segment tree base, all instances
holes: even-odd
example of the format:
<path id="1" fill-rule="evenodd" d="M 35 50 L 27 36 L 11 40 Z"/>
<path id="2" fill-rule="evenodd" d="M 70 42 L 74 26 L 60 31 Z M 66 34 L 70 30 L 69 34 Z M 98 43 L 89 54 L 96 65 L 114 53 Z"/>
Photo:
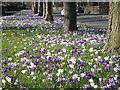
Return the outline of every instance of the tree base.
<path id="1" fill-rule="evenodd" d="M 106 44 L 103 49 L 105 51 L 111 50 L 113 52 L 118 52 L 116 53 L 120 54 L 120 46 L 118 47 L 111 47 Z"/>
<path id="2" fill-rule="evenodd" d="M 47 14 L 45 18 L 46 21 L 50 21 L 50 22 L 54 21 L 53 18 L 53 16 L 48 14 Z"/>
<path id="3" fill-rule="evenodd" d="M 43 13 L 39 12 L 38 15 L 39 16 L 43 16 Z"/>

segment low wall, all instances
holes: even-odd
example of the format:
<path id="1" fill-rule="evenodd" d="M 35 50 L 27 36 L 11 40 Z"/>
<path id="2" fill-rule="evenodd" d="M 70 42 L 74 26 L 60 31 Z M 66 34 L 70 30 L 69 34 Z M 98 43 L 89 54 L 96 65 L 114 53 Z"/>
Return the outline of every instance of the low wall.
<path id="1" fill-rule="evenodd" d="M 99 14 L 99 6 L 85 6 L 84 9 L 84 13 L 88 13 L 95 14 Z"/>

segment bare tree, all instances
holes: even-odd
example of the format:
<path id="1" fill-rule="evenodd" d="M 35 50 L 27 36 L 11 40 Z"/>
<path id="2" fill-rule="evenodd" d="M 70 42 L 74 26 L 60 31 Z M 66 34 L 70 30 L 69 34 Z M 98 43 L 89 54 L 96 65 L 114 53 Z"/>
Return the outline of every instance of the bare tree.
<path id="1" fill-rule="evenodd" d="M 45 20 L 48 21 L 53 21 L 52 8 L 52 2 L 49 1 L 51 0 L 46 0 L 46 9 Z"/>
<path id="2" fill-rule="evenodd" d="M 77 30 L 76 17 L 76 2 L 64 2 L 64 28 L 66 31 L 70 31 L 68 30 L 72 31 Z"/>
<path id="3" fill-rule="evenodd" d="M 32 3 L 32 9 L 35 14 L 39 13 L 38 12 L 38 0 L 34 0 Z"/>
<path id="4" fill-rule="evenodd" d="M 111 2 L 109 6 L 110 7 L 109 12 L 109 24 L 108 28 L 107 37 L 106 43 L 104 49 L 106 50 L 110 49 L 108 50 L 118 51 L 120 54 L 120 1 L 118 2 Z"/>
<path id="5" fill-rule="evenodd" d="M 43 0 L 43 18 L 45 18 L 46 12 L 46 0 Z"/>
<path id="6" fill-rule="evenodd" d="M 39 2 L 38 7 L 38 14 L 39 16 L 43 16 L 43 0 L 39 0 L 38 4 Z"/>

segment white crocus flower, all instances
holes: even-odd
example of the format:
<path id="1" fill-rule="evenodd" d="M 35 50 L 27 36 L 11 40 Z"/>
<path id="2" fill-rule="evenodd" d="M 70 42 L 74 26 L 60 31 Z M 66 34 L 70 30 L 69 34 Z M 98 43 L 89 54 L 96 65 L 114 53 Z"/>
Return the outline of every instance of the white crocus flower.
<path id="1" fill-rule="evenodd" d="M 93 52 L 93 48 L 91 48 L 90 47 L 89 52 Z"/>
<path id="2" fill-rule="evenodd" d="M 61 74 L 59 73 L 55 74 L 58 76 Z"/>
<path id="3" fill-rule="evenodd" d="M 37 38 L 41 38 L 41 35 L 37 35 Z"/>
<path id="4" fill-rule="evenodd" d="M 35 76 L 33 76 L 33 80 L 36 80 L 37 77 Z"/>
<path id="5" fill-rule="evenodd" d="M 12 58 L 8 58 L 8 61 L 12 61 Z"/>
<path id="6" fill-rule="evenodd" d="M 95 54 L 98 54 L 100 52 L 96 51 L 95 50 Z"/>
<path id="7" fill-rule="evenodd" d="M 58 69 L 58 73 L 63 73 L 64 70 L 62 69 Z"/>
<path id="8" fill-rule="evenodd" d="M 98 59 L 101 59 L 101 56 L 98 56 Z"/>
<path id="9" fill-rule="evenodd" d="M 109 63 L 109 64 L 113 64 L 114 62 L 110 60 Z"/>
<path id="10" fill-rule="evenodd" d="M 100 83 L 102 80 L 102 78 L 99 78 Z"/>
<path id="11" fill-rule="evenodd" d="M 24 74 L 28 71 L 26 70 L 23 70 L 21 71 L 23 75 Z"/>
<path id="12" fill-rule="evenodd" d="M 95 61 L 98 61 L 98 58 L 95 58 Z"/>
<path id="13" fill-rule="evenodd" d="M 94 87 L 94 82 L 93 82 L 89 84 L 92 85 L 90 86 Z"/>
<path id="14" fill-rule="evenodd" d="M 64 54 L 67 50 L 64 48 L 62 48 L 62 52 L 63 50 Z"/>
<path id="15" fill-rule="evenodd" d="M 74 74 L 72 77 L 72 79 L 78 79 L 78 74 Z"/>
<path id="16" fill-rule="evenodd" d="M 76 62 L 76 61 L 75 57 L 73 57 L 69 60 L 67 61 L 70 62 L 71 61 L 74 65 Z"/>
<path id="17" fill-rule="evenodd" d="M 101 52 L 104 52 L 104 49 L 102 49 Z"/>
<path id="18" fill-rule="evenodd" d="M 16 82 L 15 80 L 14 85 L 17 85 L 18 83 L 18 79 L 16 79 Z"/>
<path id="19" fill-rule="evenodd" d="M 95 68 L 98 66 L 96 65 L 92 66 Z"/>
<path id="20" fill-rule="evenodd" d="M 97 41 L 95 40 L 91 40 L 90 43 L 93 44 Z"/>
<path id="21" fill-rule="evenodd" d="M 2 79 L 2 83 L 5 84 L 6 80 L 4 79 Z"/>
<path id="22" fill-rule="evenodd" d="M 34 74 L 33 70 L 30 75 L 31 76 L 35 75 Z"/>
<path id="23" fill-rule="evenodd" d="M 12 79 L 11 78 L 7 76 L 6 79 L 10 84 Z"/>
<path id="24" fill-rule="evenodd" d="M 31 67 L 34 68 L 37 66 L 32 62 L 30 62 Z"/>
<path id="25" fill-rule="evenodd" d="M 58 57 L 62 60 L 63 60 L 65 59 L 61 56 Z"/>
<path id="26" fill-rule="evenodd" d="M 50 56 L 52 54 L 49 52 L 47 52 L 47 55 Z"/>
<path id="27" fill-rule="evenodd" d="M 93 68 L 91 68 L 91 72 L 94 72 L 96 70 Z"/>
<path id="28" fill-rule="evenodd" d="M 107 56 L 103 58 L 107 61 L 108 59 L 109 61 L 109 57 Z"/>
<path id="29" fill-rule="evenodd" d="M 81 77 L 84 77 L 85 75 L 85 73 L 81 73 Z"/>
<path id="30" fill-rule="evenodd" d="M 97 85 L 94 85 L 95 90 L 97 87 Z"/>
<path id="31" fill-rule="evenodd" d="M 87 63 L 91 66 L 93 64 L 90 62 Z"/>
<path id="32" fill-rule="evenodd" d="M 94 82 L 92 78 L 88 80 L 90 81 L 88 82 L 93 83 Z"/>
<path id="33" fill-rule="evenodd" d="M 90 56 L 94 56 L 94 54 L 90 54 Z"/>
<path id="34" fill-rule="evenodd" d="M 85 45 L 83 43 L 81 48 L 85 48 Z"/>
<path id="35" fill-rule="evenodd" d="M 115 67 L 114 66 L 114 71 L 117 72 L 118 72 L 119 68 Z"/>
<path id="36" fill-rule="evenodd" d="M 69 65 L 70 68 L 74 68 L 74 65 L 72 64 Z"/>

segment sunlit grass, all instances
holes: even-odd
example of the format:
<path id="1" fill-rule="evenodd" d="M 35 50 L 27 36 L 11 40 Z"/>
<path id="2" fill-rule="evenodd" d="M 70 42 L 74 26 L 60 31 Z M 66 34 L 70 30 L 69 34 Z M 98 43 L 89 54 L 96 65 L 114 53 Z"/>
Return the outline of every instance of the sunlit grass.
<path id="1" fill-rule="evenodd" d="M 78 88 L 82 87 L 87 84 L 90 88 L 105 88 L 109 82 L 108 80 L 113 76 L 113 78 L 118 78 L 113 82 L 115 83 L 114 88 L 117 88 L 120 83 L 120 78 L 119 73 L 120 69 L 116 70 L 113 69 L 115 68 L 119 68 L 119 55 L 112 53 L 108 51 L 104 51 L 102 50 L 104 45 L 105 38 L 105 34 L 97 34 L 86 32 L 83 30 L 81 34 L 81 31 L 67 32 L 64 32 L 62 29 L 58 30 L 41 30 L 28 28 L 26 29 L 20 29 L 22 30 L 17 29 L 3 30 L 2 35 L 3 35 L 2 40 L 2 60 L 5 60 L 6 63 L 3 63 L 3 67 L 8 69 L 6 70 L 8 71 L 3 71 L 3 79 L 1 80 L 5 80 L 5 83 L 3 83 L 3 87 L 6 88 L 14 88 L 16 87 L 21 88 L 19 87 L 37 88 Z M 16 54 L 20 52 L 20 51 L 24 51 L 26 52 L 21 55 L 23 56 L 15 56 Z M 88 75 L 83 76 L 84 72 L 87 72 L 91 74 L 93 74 L 86 77 Z M 89 82 L 90 79 L 94 79 L 93 80 L 94 85 L 92 87 L 91 83 L 93 82 Z M 9 83 L 7 79 L 6 81 L 6 76 L 10 77 L 11 79 Z M 33 65 L 32 69 L 28 69 L 27 66 Z M 101 59 L 105 60 L 101 63 L 100 61 Z M 13 63 L 15 63 L 19 65 L 14 66 Z M 21 72 L 25 70 L 25 74 Z M 102 82 L 105 78 L 106 82 Z M 21 59 L 25 59 L 22 62 Z M 58 72 L 60 68 L 61 72 Z M 109 66 L 107 68 L 107 65 L 111 65 Z M 109 61 L 113 61 L 112 63 Z M 32 65 L 30 64 L 32 61 Z M 37 63 L 37 65 L 34 64 Z M 77 65 L 80 64 L 80 66 Z"/>

